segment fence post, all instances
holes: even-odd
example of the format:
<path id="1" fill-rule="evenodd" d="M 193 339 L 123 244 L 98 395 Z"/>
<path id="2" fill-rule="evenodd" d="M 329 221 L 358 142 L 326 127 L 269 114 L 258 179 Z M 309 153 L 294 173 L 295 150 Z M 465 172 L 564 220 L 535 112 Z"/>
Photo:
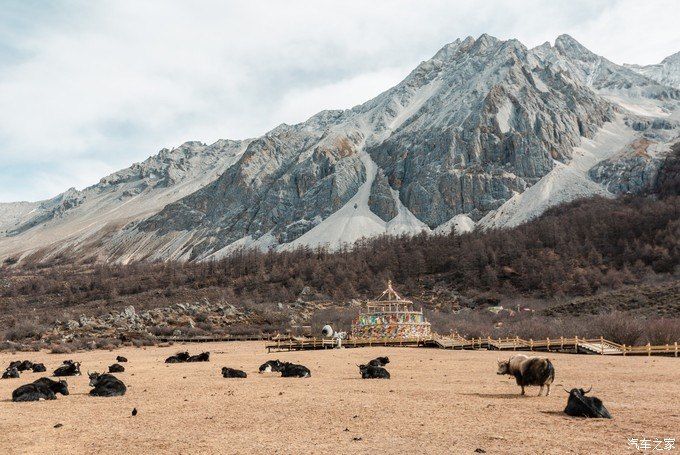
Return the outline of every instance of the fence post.
<path id="1" fill-rule="evenodd" d="M 651 346 L 649 342 L 647 344 L 647 348 L 648 356 L 651 356 Z"/>
<path id="2" fill-rule="evenodd" d="M 513 351 L 515 351 L 517 346 L 518 346 L 519 342 L 519 338 L 520 337 L 516 336 L 514 341 L 513 344 Z"/>
<path id="3" fill-rule="evenodd" d="M 601 355 L 604 355 L 604 340 L 603 336 L 600 336 L 601 351 Z"/>
<path id="4" fill-rule="evenodd" d="M 623 356 L 627 355 L 626 354 L 626 346 L 627 345 L 623 344 L 622 345 Z"/>
<path id="5" fill-rule="evenodd" d="M 534 339 L 530 338 L 530 350 L 533 351 L 533 344 L 534 346 L 533 340 Z"/>
<path id="6" fill-rule="evenodd" d="M 550 351 L 550 339 L 549 337 L 545 340 L 547 340 L 547 351 Z"/>
<path id="7" fill-rule="evenodd" d="M 560 338 L 560 350 L 562 350 L 564 345 L 564 339 L 562 335 Z"/>
<path id="8" fill-rule="evenodd" d="M 677 357 L 678 357 L 678 344 L 676 341 L 674 344 L 675 349 L 673 350 L 675 351 L 674 356 Z"/>

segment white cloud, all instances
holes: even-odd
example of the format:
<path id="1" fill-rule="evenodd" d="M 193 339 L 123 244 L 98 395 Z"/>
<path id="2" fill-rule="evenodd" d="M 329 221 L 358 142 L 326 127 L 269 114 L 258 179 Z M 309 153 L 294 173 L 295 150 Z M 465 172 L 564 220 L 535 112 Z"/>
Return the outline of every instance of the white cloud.
<path id="1" fill-rule="evenodd" d="M 300 122 L 321 109 L 351 107 L 390 87 L 417 65 L 453 39 L 486 32 L 504 39 L 515 37 L 531 47 L 569 32 L 593 50 L 619 62 L 652 63 L 680 49 L 680 32 L 672 21 L 680 14 L 677 2 L 508 1 L 346 2 L 301 1 L 297 2 L 193 2 L 161 0 L 143 2 L 124 0 L 115 2 L 87 2 L 44 5 L 22 3 L 4 8 L 0 24 L 0 200 L 46 198 L 71 186 L 81 187 L 95 182 L 106 173 L 144 159 L 158 149 L 194 139 L 210 142 L 220 138 L 256 137 L 280 123 Z"/>

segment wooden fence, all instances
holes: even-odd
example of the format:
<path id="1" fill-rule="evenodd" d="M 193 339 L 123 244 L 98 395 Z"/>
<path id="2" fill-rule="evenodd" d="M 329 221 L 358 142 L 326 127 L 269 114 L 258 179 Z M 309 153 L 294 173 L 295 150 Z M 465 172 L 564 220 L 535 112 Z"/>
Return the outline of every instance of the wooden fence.
<path id="1" fill-rule="evenodd" d="M 522 339 L 518 337 L 510 338 L 476 338 L 468 339 L 454 334 L 446 337 L 438 336 L 427 339 L 358 339 L 354 338 L 342 341 L 342 346 L 348 348 L 379 346 L 406 347 L 427 347 L 445 349 L 465 349 L 472 350 L 479 349 L 492 350 L 537 351 L 564 352 L 605 355 L 665 355 L 678 357 L 680 353 L 678 343 L 656 346 L 647 345 L 643 346 L 628 346 L 610 341 L 603 338 L 566 338 L 562 337 L 553 339 L 548 338 L 544 340 Z M 309 350 L 320 349 L 331 349 L 337 347 L 337 341 L 329 339 L 306 338 L 298 339 L 275 340 L 265 346 L 268 352 L 277 351 Z"/>

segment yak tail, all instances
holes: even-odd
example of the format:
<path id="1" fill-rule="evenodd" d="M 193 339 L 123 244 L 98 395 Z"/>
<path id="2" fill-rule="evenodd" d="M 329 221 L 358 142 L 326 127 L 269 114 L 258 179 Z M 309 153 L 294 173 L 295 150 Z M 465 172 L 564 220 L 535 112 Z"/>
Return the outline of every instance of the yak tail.
<path id="1" fill-rule="evenodd" d="M 546 361 L 546 367 L 544 371 L 543 377 L 541 379 L 541 384 L 545 384 L 549 381 L 551 383 L 554 381 L 555 373 L 554 367 L 552 363 L 549 359 L 545 359 Z"/>

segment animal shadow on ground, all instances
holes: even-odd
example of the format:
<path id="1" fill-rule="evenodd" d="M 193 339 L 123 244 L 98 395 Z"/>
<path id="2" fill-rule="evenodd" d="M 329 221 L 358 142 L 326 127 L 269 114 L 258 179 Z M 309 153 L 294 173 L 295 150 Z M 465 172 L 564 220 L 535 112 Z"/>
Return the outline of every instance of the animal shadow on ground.
<path id="1" fill-rule="evenodd" d="M 516 399 L 529 397 L 529 395 L 523 396 L 518 393 L 464 393 L 461 395 L 474 396 L 484 398 L 510 399 Z"/>
<path id="2" fill-rule="evenodd" d="M 564 411 L 556 410 L 542 410 L 541 413 L 548 415 L 561 417 L 566 420 L 586 422 L 591 422 L 594 424 L 601 423 L 603 424 L 607 422 L 607 419 L 601 419 L 582 417 L 575 416 L 571 416 L 567 415 Z"/>
<path id="3" fill-rule="evenodd" d="M 568 419 L 572 419 L 573 418 L 569 416 L 564 413 L 564 411 L 554 410 L 543 410 L 545 411 L 540 411 L 541 413 L 549 415 L 558 416 Z"/>

